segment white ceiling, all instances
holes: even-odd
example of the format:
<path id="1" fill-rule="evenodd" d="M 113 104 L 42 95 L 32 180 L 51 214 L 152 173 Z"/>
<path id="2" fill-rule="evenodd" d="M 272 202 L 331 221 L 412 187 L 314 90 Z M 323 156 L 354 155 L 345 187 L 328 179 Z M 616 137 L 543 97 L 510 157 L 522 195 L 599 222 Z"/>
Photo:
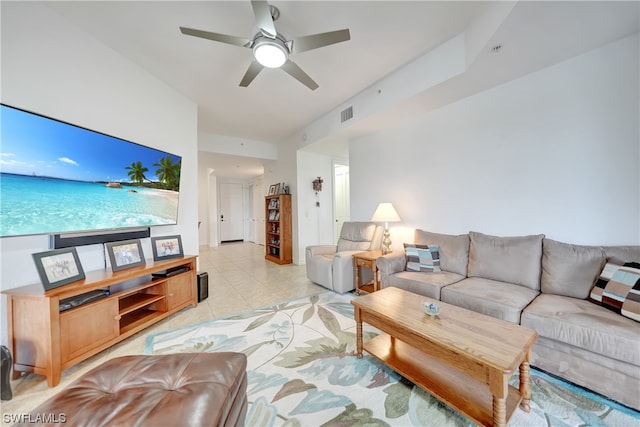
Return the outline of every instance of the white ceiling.
<path id="1" fill-rule="evenodd" d="M 275 26 L 286 37 L 294 37 L 348 28 L 352 36 L 349 41 L 290 56 L 293 60 L 319 84 L 319 88 L 313 92 L 280 69 L 264 69 L 247 89 L 237 86 L 251 61 L 252 55 L 249 49 L 183 35 L 179 31 L 180 26 L 250 38 L 258 31 L 250 2 L 246 0 L 231 1 L 45 1 L 46 5 L 83 30 L 159 78 L 198 105 L 199 130 L 203 132 L 275 143 L 282 141 L 408 62 L 466 30 L 488 12 L 493 3 L 478 1 L 270 1 L 282 12 Z M 615 2 L 557 2 L 519 2 L 498 29 L 493 39 L 503 43 L 508 54 L 499 61 L 486 61 L 480 56 L 474 71 L 459 83 L 438 88 L 438 98 L 454 100 L 547 66 L 638 31 L 640 26 L 637 1 Z M 242 159 L 218 157 L 217 171 L 227 167 L 230 174 L 243 168 Z M 433 97 L 423 97 L 425 103 L 433 102 Z M 417 111 L 428 107 L 416 104 Z"/>

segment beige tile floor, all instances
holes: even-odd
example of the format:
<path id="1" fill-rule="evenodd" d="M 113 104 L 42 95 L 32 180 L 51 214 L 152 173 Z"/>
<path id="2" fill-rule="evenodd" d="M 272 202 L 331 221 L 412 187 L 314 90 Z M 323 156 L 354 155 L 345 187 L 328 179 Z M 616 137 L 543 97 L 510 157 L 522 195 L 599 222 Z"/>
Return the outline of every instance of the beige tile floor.
<path id="1" fill-rule="evenodd" d="M 264 247 L 250 243 L 228 243 L 215 248 L 200 246 L 199 263 L 199 271 L 208 272 L 209 284 L 209 297 L 195 308 L 189 307 L 149 328 L 98 354 L 64 371 L 60 383 L 55 387 L 49 388 L 45 377 L 33 374 L 24 374 L 17 380 L 12 381 L 13 400 L 1 402 L 2 425 L 10 425 L 10 414 L 18 414 L 27 413 L 89 370 L 110 359 L 118 356 L 142 354 L 146 337 L 150 334 L 172 329 L 186 325 L 295 298 L 322 292 L 324 288 L 314 284 L 306 278 L 305 266 L 289 265 L 280 266 L 264 260 Z"/>

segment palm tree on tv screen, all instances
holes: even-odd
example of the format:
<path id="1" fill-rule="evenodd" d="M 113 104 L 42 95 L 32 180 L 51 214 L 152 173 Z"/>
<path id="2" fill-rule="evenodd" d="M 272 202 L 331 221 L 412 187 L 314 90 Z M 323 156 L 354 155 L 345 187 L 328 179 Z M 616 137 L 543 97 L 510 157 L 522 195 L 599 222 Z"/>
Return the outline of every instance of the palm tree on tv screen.
<path id="1" fill-rule="evenodd" d="M 178 191 L 180 179 L 180 171 L 181 161 L 174 163 L 171 156 L 167 156 L 160 159 L 159 163 L 155 163 L 152 165 L 158 168 L 155 173 L 159 180 L 164 184 L 166 189 Z"/>
<path id="2" fill-rule="evenodd" d="M 148 172 L 148 168 L 144 167 L 140 161 L 136 161 L 138 162 L 133 162 L 130 166 L 126 166 L 125 169 L 129 170 L 127 174 L 130 178 L 132 182 L 141 183 L 145 180 L 150 181 L 146 178 L 145 173 Z"/>

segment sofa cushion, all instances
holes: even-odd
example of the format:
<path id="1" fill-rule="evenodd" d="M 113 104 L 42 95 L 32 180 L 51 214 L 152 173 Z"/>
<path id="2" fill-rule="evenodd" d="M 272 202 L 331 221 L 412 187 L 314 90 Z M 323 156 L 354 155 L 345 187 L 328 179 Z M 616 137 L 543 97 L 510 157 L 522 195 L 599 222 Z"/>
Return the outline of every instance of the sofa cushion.
<path id="1" fill-rule="evenodd" d="M 640 329 L 636 322 L 590 302 L 591 301 L 549 294 L 541 294 L 523 311 L 521 324 L 537 331 L 543 337 L 584 349 L 618 360 L 640 366 L 640 353 L 637 346 L 640 341 Z"/>
<path id="2" fill-rule="evenodd" d="M 405 244 L 404 245 L 406 260 L 406 271 L 437 272 L 441 271 L 438 248 L 437 246 L 421 245 Z"/>
<path id="3" fill-rule="evenodd" d="M 588 297 L 591 289 L 596 281 L 605 261 L 604 251 L 600 247 L 575 245 L 560 242 L 545 238 L 543 244 L 541 287 L 541 292 L 584 299 Z"/>
<path id="4" fill-rule="evenodd" d="M 468 278 L 441 289 L 441 301 L 514 323 L 520 323 L 521 312 L 540 292 L 523 286 L 482 278 Z"/>
<path id="5" fill-rule="evenodd" d="M 543 234 L 537 235 L 506 237 L 493 236 L 471 231 L 469 235 L 470 241 L 468 277 L 478 277 L 525 286 L 533 290 L 540 290 L 542 246 Z"/>
<path id="6" fill-rule="evenodd" d="M 633 246 L 630 245 L 626 246 L 603 246 L 602 248 L 607 256 L 607 261 L 611 261 L 618 262 L 620 265 L 626 262 L 640 262 L 640 246 Z"/>
<path id="7" fill-rule="evenodd" d="M 388 276 L 381 287 L 393 286 L 417 294 L 439 300 L 441 299 L 441 289 L 446 286 L 460 281 L 466 277 L 462 275 L 445 271 L 429 273 L 407 271 L 403 271 Z"/>
<path id="8" fill-rule="evenodd" d="M 416 228 L 414 236 L 414 243 L 418 245 L 434 245 L 439 247 L 440 265 L 441 269 L 447 271 L 466 276 L 467 272 L 468 259 L 469 255 L 469 234 L 457 235 L 439 234 L 417 229 Z"/>
<path id="9" fill-rule="evenodd" d="M 361 251 L 369 250 L 376 230 L 376 224 L 371 222 L 345 222 L 342 227 L 340 237 L 337 244 L 337 251 L 363 250 Z"/>

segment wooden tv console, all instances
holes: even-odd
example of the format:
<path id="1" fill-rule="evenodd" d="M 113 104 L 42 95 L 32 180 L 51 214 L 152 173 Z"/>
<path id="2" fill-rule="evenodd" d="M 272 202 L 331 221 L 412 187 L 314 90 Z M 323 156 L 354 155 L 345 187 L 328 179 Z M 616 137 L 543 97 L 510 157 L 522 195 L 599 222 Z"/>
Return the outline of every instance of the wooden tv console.
<path id="1" fill-rule="evenodd" d="M 10 349 L 13 356 L 14 380 L 23 372 L 31 372 L 46 376 L 51 388 L 59 383 L 62 371 L 163 319 L 189 305 L 197 306 L 196 255 L 160 261 L 146 260 L 146 265 L 114 272 L 109 269 L 99 270 L 86 273 L 86 278 L 45 292 L 40 283 L 2 291 L 7 297 L 8 335 Z M 110 295 L 60 312 L 60 301 L 99 289 L 109 289 Z M 166 277 L 153 277 L 152 274 L 175 267 L 186 267 L 186 271 Z"/>

